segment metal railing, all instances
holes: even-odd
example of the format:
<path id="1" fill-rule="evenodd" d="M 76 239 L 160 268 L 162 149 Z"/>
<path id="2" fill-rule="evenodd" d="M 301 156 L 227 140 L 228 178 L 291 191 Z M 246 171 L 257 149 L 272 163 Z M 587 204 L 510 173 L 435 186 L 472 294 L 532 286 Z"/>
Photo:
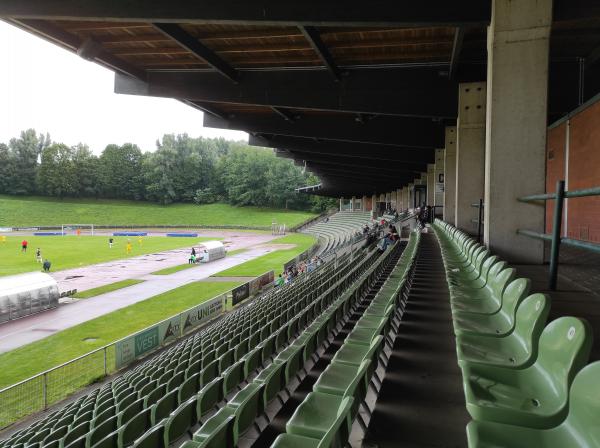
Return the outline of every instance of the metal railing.
<path id="1" fill-rule="evenodd" d="M 477 240 L 480 244 L 482 241 L 483 226 L 484 222 L 483 218 L 484 206 L 484 202 L 481 198 L 478 203 L 471 204 L 471 207 L 478 208 L 478 218 L 470 220 L 472 223 L 477 224 Z"/>
<path id="2" fill-rule="evenodd" d="M 574 198 L 594 196 L 600 196 L 600 187 L 596 187 L 578 190 L 569 191 L 565 191 L 565 180 L 558 180 L 556 187 L 556 192 L 543 194 L 531 195 L 518 198 L 520 202 L 534 202 L 551 200 L 555 200 L 555 204 L 553 217 L 552 234 L 547 234 L 524 229 L 517 230 L 518 234 L 529 237 L 551 242 L 551 247 L 549 277 L 549 290 L 556 290 L 557 282 L 559 259 L 560 245 L 563 244 L 570 246 L 597 253 L 600 253 L 600 244 L 563 237 L 561 237 L 562 231 L 563 212 L 564 200 L 567 198 Z"/>

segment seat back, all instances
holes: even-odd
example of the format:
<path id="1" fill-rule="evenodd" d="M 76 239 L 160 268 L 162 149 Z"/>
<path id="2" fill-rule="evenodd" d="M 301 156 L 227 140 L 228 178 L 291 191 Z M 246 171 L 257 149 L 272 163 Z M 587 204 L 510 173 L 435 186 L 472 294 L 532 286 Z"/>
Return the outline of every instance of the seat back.
<path id="1" fill-rule="evenodd" d="M 136 415 L 124 424 L 118 432 L 118 438 L 119 446 L 130 446 L 134 441 L 145 433 L 152 426 L 151 421 L 151 409 L 147 408 Z"/>
<path id="2" fill-rule="evenodd" d="M 147 431 L 138 439 L 133 443 L 132 448 L 166 448 L 164 444 L 164 424 L 161 423 L 156 425 L 148 431 Z"/>
<path id="3" fill-rule="evenodd" d="M 531 280 L 527 278 L 520 278 L 510 282 L 504 291 L 502 298 L 502 310 L 506 317 L 508 318 L 512 328 L 514 329 L 516 312 L 518 307 L 525 297 L 527 297 L 531 287 Z"/>
<path id="4" fill-rule="evenodd" d="M 264 407 L 264 403 L 262 395 L 264 388 L 264 384 L 256 383 L 250 383 L 230 400 L 227 406 L 235 408 L 236 422 L 234 429 L 234 440 L 237 441 L 240 435 L 246 431 L 254 422 L 255 419 L 263 413 Z"/>
<path id="5" fill-rule="evenodd" d="M 592 345 L 592 330 L 590 324 L 583 319 L 567 316 L 555 320 L 546 326 L 540 337 L 538 358 L 534 366 L 539 370 L 546 372 L 558 396 L 563 398 L 566 404 L 568 389 L 574 377 L 588 361 Z"/>
<path id="6" fill-rule="evenodd" d="M 264 382 L 265 386 L 263 395 L 264 401 L 265 406 L 273 399 L 277 397 L 278 393 L 284 388 L 285 384 L 285 363 L 274 363 L 269 366 L 269 374 L 264 378 Z"/>
<path id="7" fill-rule="evenodd" d="M 198 422 L 196 409 L 197 407 L 197 398 L 194 396 L 182 404 L 176 409 L 172 413 L 165 423 L 164 442 L 165 446 L 168 446 L 181 437 L 193 426 Z"/>
<path id="8" fill-rule="evenodd" d="M 338 447 L 342 447 L 347 444 L 351 429 L 351 412 L 353 405 L 354 399 L 350 397 L 345 397 L 342 401 L 338 409 L 337 416 L 335 421 L 322 438 L 318 448 Z"/>
<path id="9" fill-rule="evenodd" d="M 199 443 L 198 448 L 234 448 L 234 432 L 235 416 L 231 415 L 222 419 L 219 425 L 209 434 L 199 433 L 194 434 L 194 441 Z"/>
<path id="10" fill-rule="evenodd" d="M 525 298 L 517 308 L 515 319 L 515 328 L 513 333 L 525 350 L 529 356 L 530 362 L 534 362 L 537 358 L 538 354 L 539 339 L 545 325 L 550 309 L 550 297 L 540 293 L 536 293 Z"/>
<path id="11" fill-rule="evenodd" d="M 359 367 L 354 378 L 344 393 L 344 397 L 353 397 L 353 404 L 351 412 L 351 419 L 353 419 L 358 411 L 360 404 L 365 397 L 367 393 L 368 382 L 367 375 L 369 366 L 372 362 L 367 359 L 362 362 Z"/>
<path id="12" fill-rule="evenodd" d="M 584 367 L 575 377 L 571 387 L 569 399 L 570 400 L 569 413 L 566 422 L 569 432 L 575 432 L 577 441 L 583 446 L 600 446 L 600 425 L 597 423 L 600 415 L 600 384 L 598 380 L 600 377 L 600 360 Z"/>
<path id="13" fill-rule="evenodd" d="M 502 297 L 505 289 L 509 283 L 513 280 L 516 275 L 516 270 L 513 268 L 507 268 L 502 271 L 494 278 L 492 278 L 491 283 L 491 288 L 494 298 L 500 300 Z"/>
<path id="14" fill-rule="evenodd" d="M 488 279 L 488 275 L 491 269 L 499 260 L 498 256 L 493 255 L 485 259 L 480 269 L 480 274 L 479 278 L 483 281 L 487 283 Z"/>
<path id="15" fill-rule="evenodd" d="M 216 404 L 223 400 L 223 377 L 218 377 L 203 387 L 197 395 L 197 414 L 198 418 L 205 414 L 217 405 Z"/>

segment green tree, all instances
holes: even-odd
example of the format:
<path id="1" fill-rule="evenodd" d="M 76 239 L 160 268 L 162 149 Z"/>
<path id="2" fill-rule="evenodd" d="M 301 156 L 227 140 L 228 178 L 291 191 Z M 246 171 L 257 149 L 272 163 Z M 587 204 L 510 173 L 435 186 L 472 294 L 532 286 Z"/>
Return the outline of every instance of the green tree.
<path id="1" fill-rule="evenodd" d="M 78 182 L 74 167 L 73 158 L 73 154 L 74 150 L 66 145 L 55 143 L 43 149 L 41 155 L 41 161 L 37 175 L 37 180 L 39 192 L 46 195 L 59 197 L 70 196 L 74 195 L 77 191 Z"/>
<path id="2" fill-rule="evenodd" d="M 76 179 L 75 192 L 75 196 L 92 197 L 97 196 L 100 192 L 98 183 L 99 165 L 99 159 L 91 151 L 88 146 L 81 143 L 73 147 L 72 156 L 73 167 Z"/>
<path id="3" fill-rule="evenodd" d="M 37 135 L 36 130 L 30 129 L 21 132 L 20 137 L 11 139 L 9 143 L 9 148 L 11 153 L 12 165 L 12 171 L 9 175 L 9 193 L 19 195 L 35 194 L 38 160 L 42 150 L 50 145 L 51 141 L 49 135 Z"/>
<path id="4" fill-rule="evenodd" d="M 10 152 L 9 148 L 6 144 L 0 143 L 0 194 L 5 194 L 10 193 L 10 183 L 12 175 L 13 169 L 13 159 Z"/>
<path id="5" fill-rule="evenodd" d="M 137 145 L 127 143 L 121 146 L 111 144 L 106 147 L 99 159 L 99 168 L 98 172 L 99 182 L 103 196 L 108 198 L 127 199 L 142 199 L 144 194 L 144 189 L 142 167 L 142 153 Z"/>

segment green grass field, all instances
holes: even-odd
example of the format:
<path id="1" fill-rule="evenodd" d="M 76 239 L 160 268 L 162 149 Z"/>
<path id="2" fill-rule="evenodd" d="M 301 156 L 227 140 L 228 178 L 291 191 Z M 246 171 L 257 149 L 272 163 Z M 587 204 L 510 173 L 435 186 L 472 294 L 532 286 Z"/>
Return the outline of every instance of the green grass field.
<path id="1" fill-rule="evenodd" d="M 35 261 L 35 253 L 37 246 L 41 249 L 42 257 L 51 261 L 52 265 L 51 270 L 55 271 L 72 268 L 114 260 L 122 259 L 160 251 L 185 247 L 191 247 L 195 242 L 217 239 L 215 238 L 191 238 L 143 237 L 141 246 L 136 237 L 114 237 L 114 248 L 109 248 L 107 236 L 81 236 L 30 236 L 25 237 L 9 236 L 4 243 L 0 243 L 0 276 L 32 271 L 41 269 L 41 265 Z M 21 242 L 24 238 L 29 242 L 27 253 L 21 253 Z M 131 254 L 127 255 L 126 250 L 126 243 L 129 238 L 132 244 Z"/>
<path id="2" fill-rule="evenodd" d="M 10 385 L 65 362 L 131 334 L 231 289 L 239 284 L 238 282 L 196 282 L 178 288 L 81 324 L 27 345 L 0 355 L 0 388 Z"/>
<path id="3" fill-rule="evenodd" d="M 268 244 L 295 244 L 296 247 L 289 249 L 278 250 L 220 272 L 214 275 L 218 277 L 246 277 L 257 276 L 271 270 L 275 271 L 276 275 L 281 272 L 284 264 L 294 257 L 298 255 L 311 247 L 317 241 L 312 235 L 302 234 L 291 234 L 284 237 L 273 240 Z"/>
<path id="4" fill-rule="evenodd" d="M 124 280 L 112 283 L 95 288 L 79 292 L 73 295 L 74 298 L 85 299 L 93 297 L 120 289 L 124 288 L 144 282 L 144 280 L 132 279 Z"/>
<path id="5" fill-rule="evenodd" d="M 273 220 L 281 224 L 285 223 L 289 227 L 299 224 L 313 217 L 313 213 L 252 207 L 235 207 L 225 204 L 196 205 L 192 204 L 173 204 L 166 206 L 146 202 L 84 199 L 62 199 L 39 197 L 19 197 L 0 195 L 0 227 L 48 226 L 69 223 L 92 223 L 98 225 L 138 225 L 149 226 L 158 225 L 213 226 L 229 225 L 270 227 Z"/>

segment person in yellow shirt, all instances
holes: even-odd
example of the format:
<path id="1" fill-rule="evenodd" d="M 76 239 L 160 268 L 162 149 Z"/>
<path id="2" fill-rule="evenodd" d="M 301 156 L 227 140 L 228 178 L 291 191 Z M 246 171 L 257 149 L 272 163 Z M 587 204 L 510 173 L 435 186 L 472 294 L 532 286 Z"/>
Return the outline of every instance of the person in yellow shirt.
<path id="1" fill-rule="evenodd" d="M 128 256 L 131 253 L 132 249 L 132 245 L 130 240 L 128 240 L 126 247 L 126 252 Z"/>
<path id="2" fill-rule="evenodd" d="M 7 236 L 3 235 L 0 237 L 0 240 L 2 243 L 6 243 L 6 237 Z"/>
<path id="3" fill-rule="evenodd" d="M 142 236 L 140 236 L 142 235 L 138 236 L 138 242 L 140 246 L 142 246 L 143 240 L 142 241 Z"/>

